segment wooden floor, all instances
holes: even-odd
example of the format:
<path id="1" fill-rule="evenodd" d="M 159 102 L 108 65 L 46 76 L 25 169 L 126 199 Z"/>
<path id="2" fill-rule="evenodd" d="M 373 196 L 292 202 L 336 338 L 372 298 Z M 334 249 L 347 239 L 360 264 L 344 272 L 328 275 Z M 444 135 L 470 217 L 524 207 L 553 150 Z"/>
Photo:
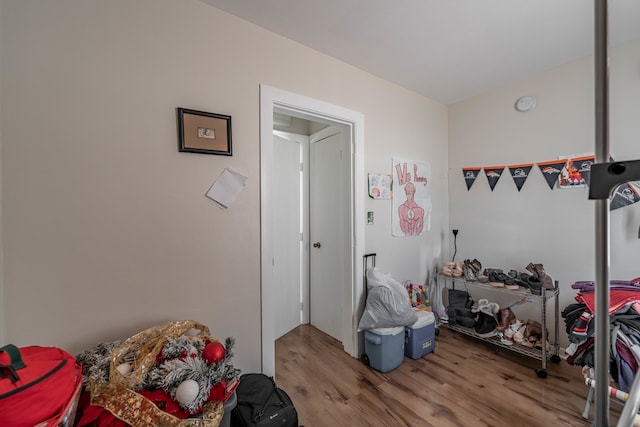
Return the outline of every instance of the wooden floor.
<path id="1" fill-rule="evenodd" d="M 373 370 L 344 352 L 339 342 L 309 325 L 302 325 L 276 341 L 276 383 L 290 395 L 299 414 L 299 423 L 307 427 L 408 426 L 461 427 L 478 426 L 590 426 L 592 422 L 582 419 L 587 391 L 579 368 L 562 361 L 558 364 L 548 363 L 546 379 L 539 379 L 533 369 L 541 367 L 541 362 L 457 333 L 441 327 L 435 351 L 418 360 L 405 358 L 399 368 L 384 374 Z M 614 425 L 620 410 L 613 404 L 609 421 Z"/>

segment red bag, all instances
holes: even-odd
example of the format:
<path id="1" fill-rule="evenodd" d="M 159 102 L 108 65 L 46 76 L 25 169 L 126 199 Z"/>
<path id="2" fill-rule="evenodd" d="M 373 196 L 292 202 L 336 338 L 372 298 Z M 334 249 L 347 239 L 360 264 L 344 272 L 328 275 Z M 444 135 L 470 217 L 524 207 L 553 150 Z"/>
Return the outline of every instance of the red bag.
<path id="1" fill-rule="evenodd" d="M 68 423 L 73 426 L 73 414 L 69 415 L 73 410 L 81 387 L 82 373 L 73 356 L 60 348 L 34 346 L 18 348 L 12 344 L 0 348 L 0 426 L 30 427 L 40 425 L 49 427 Z"/>

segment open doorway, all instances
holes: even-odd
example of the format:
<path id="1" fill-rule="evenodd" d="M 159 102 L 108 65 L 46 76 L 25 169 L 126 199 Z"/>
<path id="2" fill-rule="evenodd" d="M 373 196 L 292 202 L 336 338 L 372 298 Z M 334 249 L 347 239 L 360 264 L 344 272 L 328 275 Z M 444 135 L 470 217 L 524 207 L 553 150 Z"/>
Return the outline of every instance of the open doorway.
<path id="1" fill-rule="evenodd" d="M 325 123 L 289 116 L 287 112 L 277 108 L 274 113 L 272 200 L 277 209 L 272 222 L 274 256 L 272 266 L 275 293 L 279 296 L 274 300 L 275 334 L 276 340 L 300 325 L 308 323 L 335 339 L 342 344 L 344 340 L 342 324 L 344 305 L 344 289 L 350 289 L 351 267 L 349 225 L 352 214 L 350 208 L 350 130 L 348 126 L 333 122 Z"/>
<path id="2" fill-rule="evenodd" d="M 337 321 L 337 328 L 345 351 L 353 357 L 358 357 L 361 351 L 361 344 L 356 333 L 358 318 L 364 304 L 362 300 L 362 264 L 356 260 L 361 260 L 364 253 L 364 196 L 365 188 L 363 152 L 363 133 L 364 119 L 362 114 L 333 105 L 263 85 L 260 89 L 261 163 L 261 293 L 262 325 L 262 371 L 269 375 L 275 375 L 275 312 L 278 298 L 273 266 L 275 261 L 274 248 L 275 239 L 273 225 L 278 209 L 273 196 L 274 170 L 274 145 L 273 140 L 274 112 L 326 124 L 342 129 L 347 140 L 346 144 L 340 143 L 336 146 L 343 147 L 345 181 L 349 186 L 345 190 L 344 207 L 348 214 L 341 233 L 346 242 L 343 255 L 346 259 L 344 275 L 344 286 L 339 290 L 342 306 Z M 334 135 L 324 135 L 330 138 Z"/>

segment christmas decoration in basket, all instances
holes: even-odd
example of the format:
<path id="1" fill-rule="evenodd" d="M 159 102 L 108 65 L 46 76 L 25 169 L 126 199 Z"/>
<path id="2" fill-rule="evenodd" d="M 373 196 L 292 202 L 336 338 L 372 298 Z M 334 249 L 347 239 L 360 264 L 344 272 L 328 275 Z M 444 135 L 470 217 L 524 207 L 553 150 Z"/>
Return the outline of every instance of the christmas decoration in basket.
<path id="1" fill-rule="evenodd" d="M 138 333 L 121 342 L 103 343 L 91 350 L 78 355 L 78 359 L 83 362 L 84 381 L 90 393 L 90 405 L 108 410 L 115 417 L 133 426 L 145 426 L 154 425 L 188 427 L 218 427 L 224 414 L 223 404 L 233 393 L 238 385 L 240 370 L 234 368 L 232 362 L 234 339 L 227 338 L 224 344 L 211 337 L 209 328 L 192 320 L 180 320 L 153 327 Z"/>

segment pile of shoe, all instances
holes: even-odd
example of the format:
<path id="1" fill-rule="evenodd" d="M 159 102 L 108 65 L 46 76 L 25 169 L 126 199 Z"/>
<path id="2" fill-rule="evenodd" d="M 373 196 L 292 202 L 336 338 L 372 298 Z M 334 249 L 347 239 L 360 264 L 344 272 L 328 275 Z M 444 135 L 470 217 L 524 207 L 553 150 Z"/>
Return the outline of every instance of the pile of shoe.
<path id="1" fill-rule="evenodd" d="M 463 263 L 459 262 L 444 262 L 442 272 L 444 276 L 457 278 L 461 278 L 463 275 Z"/>
<path id="2" fill-rule="evenodd" d="M 463 263 L 463 271 L 465 279 L 469 281 L 477 281 L 485 283 L 489 280 L 487 276 L 481 273 L 482 269 L 482 265 L 480 261 L 474 258 L 473 260 L 466 259 Z"/>
<path id="3" fill-rule="evenodd" d="M 538 321 L 532 320 L 528 320 L 525 326 L 526 329 L 524 334 L 524 338 L 521 345 L 531 348 L 542 349 L 542 325 Z M 550 349 L 550 345 L 547 339 L 545 345 L 548 352 Z M 548 337 L 548 330 L 545 329 L 546 336 Z"/>
<path id="4" fill-rule="evenodd" d="M 507 289 L 514 290 L 519 289 L 521 285 L 523 285 L 520 275 L 520 273 L 515 270 L 510 270 L 509 273 L 505 274 L 502 269 L 485 269 L 484 273 L 488 278 L 489 284 L 494 287 L 503 287 Z"/>
<path id="5" fill-rule="evenodd" d="M 532 348 L 542 349 L 542 325 L 537 321 L 533 320 L 529 320 L 525 323 L 518 319 L 510 307 L 500 308 L 497 303 L 491 302 L 486 299 L 479 299 L 477 304 L 470 310 L 476 314 L 475 321 L 473 326 L 478 336 L 485 338 L 499 336 L 501 344 L 508 345 L 519 344 L 525 347 Z M 550 345 L 547 339 L 545 344 L 549 352 Z"/>
<path id="6" fill-rule="evenodd" d="M 545 272 L 542 264 L 537 264 L 531 263 L 525 268 L 533 274 L 517 272 L 519 271 L 512 269 L 508 273 L 504 273 L 502 269 L 488 268 L 484 269 L 484 275 L 488 277 L 488 281 L 491 286 L 514 290 L 518 290 L 522 287 L 529 289 L 535 295 L 541 295 L 543 286 L 546 289 L 554 289 L 553 280 Z"/>
<path id="7" fill-rule="evenodd" d="M 526 323 L 524 323 L 516 318 L 504 332 L 504 339 L 503 343 L 510 345 L 506 341 L 519 344 L 525 347 L 532 348 L 542 349 L 542 325 L 537 321 L 529 319 Z M 546 345 L 548 351 L 550 351 L 550 345 L 547 338 Z"/>

